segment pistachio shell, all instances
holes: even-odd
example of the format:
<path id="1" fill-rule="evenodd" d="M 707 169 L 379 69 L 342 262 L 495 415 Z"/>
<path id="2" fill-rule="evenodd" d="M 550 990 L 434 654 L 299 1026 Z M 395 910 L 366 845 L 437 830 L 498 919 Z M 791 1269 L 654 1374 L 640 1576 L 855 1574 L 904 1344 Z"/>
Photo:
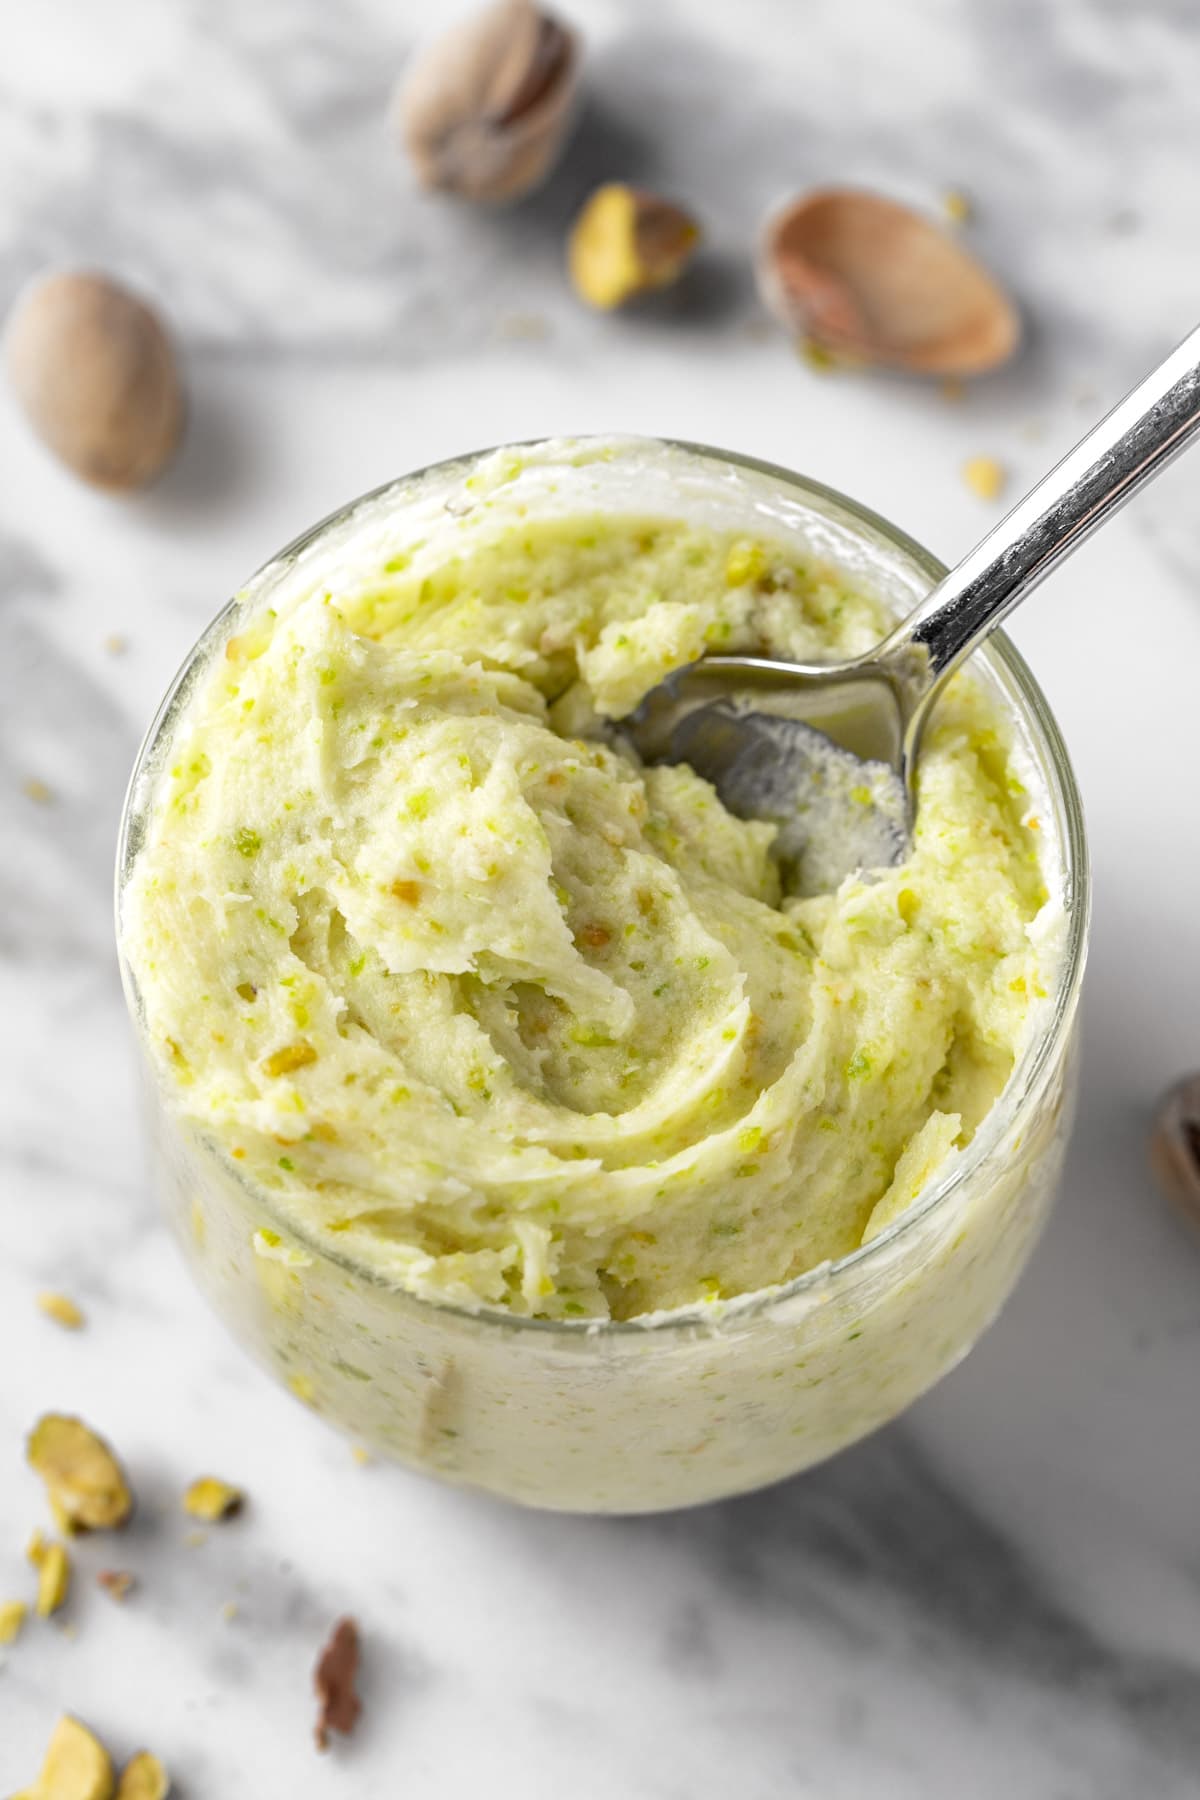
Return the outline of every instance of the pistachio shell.
<path id="1" fill-rule="evenodd" d="M 758 257 L 759 286 L 765 304 L 788 330 L 805 335 L 825 349 L 861 361 L 943 376 L 978 374 L 1005 361 L 1019 344 L 1020 326 L 1015 306 L 997 282 L 954 238 L 917 212 L 884 197 L 852 189 L 815 190 L 785 206 L 767 222 Z"/>
<path id="2" fill-rule="evenodd" d="M 422 185 L 475 201 L 498 203 L 517 199 L 538 185 L 550 172 L 570 129 L 578 86 L 580 54 L 578 36 L 527 0 L 502 0 L 441 36 L 416 57 L 398 92 L 396 110 L 399 129 Z"/>

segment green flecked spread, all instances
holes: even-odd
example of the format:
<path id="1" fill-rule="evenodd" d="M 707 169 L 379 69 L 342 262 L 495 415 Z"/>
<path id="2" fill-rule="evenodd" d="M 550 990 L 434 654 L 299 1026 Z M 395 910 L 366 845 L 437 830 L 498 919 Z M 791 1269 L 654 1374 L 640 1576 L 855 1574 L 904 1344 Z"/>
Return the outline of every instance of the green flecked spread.
<path id="1" fill-rule="evenodd" d="M 417 547 L 342 590 L 299 587 L 271 613 L 251 610 L 187 703 L 124 904 L 124 946 L 175 1102 L 305 1234 L 429 1297 L 558 1317 L 623 1317 L 761 1289 L 851 1250 L 897 1215 L 982 1118 L 1003 1086 L 1049 978 L 1037 917 L 1046 902 L 1036 817 L 1010 762 L 1004 724 L 980 687 L 957 682 L 924 747 L 915 851 L 906 866 L 817 899 L 781 899 L 768 828 L 735 820 L 688 768 L 644 770 L 604 739 L 603 717 L 623 714 L 666 672 L 714 646 L 807 656 L 860 650 L 882 633 L 882 615 L 831 573 L 778 547 L 657 519 L 580 518 L 509 526 L 432 560 Z"/>

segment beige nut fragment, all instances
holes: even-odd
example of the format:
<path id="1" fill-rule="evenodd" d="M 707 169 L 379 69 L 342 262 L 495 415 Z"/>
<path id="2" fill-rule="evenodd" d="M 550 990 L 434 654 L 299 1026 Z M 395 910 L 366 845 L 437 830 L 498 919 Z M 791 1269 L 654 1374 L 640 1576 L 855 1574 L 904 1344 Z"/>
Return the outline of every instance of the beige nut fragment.
<path id="1" fill-rule="evenodd" d="M 183 1497 L 182 1504 L 185 1511 L 194 1518 L 211 1523 L 233 1516 L 242 1509 L 245 1499 L 244 1491 L 215 1477 L 202 1477 L 191 1483 Z"/>
<path id="2" fill-rule="evenodd" d="M 633 297 L 668 286 L 680 277 L 702 239 L 697 220 L 679 205 L 643 190 L 615 183 L 602 186 L 591 197 L 576 220 L 568 241 L 568 269 L 575 289 L 588 304 L 605 311 L 619 306 Z"/>
<path id="3" fill-rule="evenodd" d="M 577 34 L 527 0 L 503 0 L 459 24 L 419 53 L 398 90 L 395 112 L 399 130 L 421 184 L 473 201 L 498 204 L 517 199 L 541 183 L 554 167 L 572 123 L 579 82 L 580 46 Z"/>
<path id="4" fill-rule="evenodd" d="M 78 1418 L 48 1413 L 37 1422 L 27 1442 L 27 1461 L 46 1483 L 51 1506 L 64 1530 L 112 1529 L 123 1525 L 132 1513 L 133 1497 L 122 1470 L 110 1447 Z"/>
<path id="5" fill-rule="evenodd" d="M 992 275 L 949 232 L 896 201 L 852 188 L 813 191 L 786 204 L 768 220 L 758 251 L 758 284 L 765 305 L 787 330 L 841 356 L 929 375 L 974 375 L 995 367 L 1012 356 L 1020 339 L 1020 321 L 1013 302 Z"/>
<path id="6" fill-rule="evenodd" d="M 105 1749 L 90 1731 L 71 1715 L 64 1715 L 58 1722 L 51 1737 L 39 1776 L 33 1786 L 16 1800 L 114 1800 L 114 1773 L 111 1761 Z"/>
<path id="7" fill-rule="evenodd" d="M 1151 1165 L 1161 1188 L 1177 1212 L 1193 1229 L 1200 1230 L 1200 1073 L 1185 1078 L 1168 1090 L 1159 1107 L 1149 1147 Z"/>
<path id="8" fill-rule="evenodd" d="M 13 392 L 34 431 L 55 455 L 86 482 L 105 490 L 130 490 L 152 482 L 170 461 L 182 433 L 185 409 L 184 393 L 171 340 L 157 315 L 136 295 L 101 273 L 66 270 L 40 278 L 18 298 L 5 333 L 6 364 Z"/>
<path id="9" fill-rule="evenodd" d="M 165 1767 L 157 1757 L 145 1750 L 135 1755 L 122 1771 L 116 1790 L 116 1800 L 166 1800 L 170 1790 L 170 1783 Z"/>

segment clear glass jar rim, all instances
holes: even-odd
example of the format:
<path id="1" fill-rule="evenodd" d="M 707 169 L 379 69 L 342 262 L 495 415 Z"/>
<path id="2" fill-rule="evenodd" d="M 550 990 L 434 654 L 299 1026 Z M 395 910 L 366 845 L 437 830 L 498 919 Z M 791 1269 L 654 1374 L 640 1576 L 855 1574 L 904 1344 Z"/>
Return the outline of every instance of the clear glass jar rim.
<path id="1" fill-rule="evenodd" d="M 1037 1103 L 1072 1024 L 1086 960 L 1091 901 L 1090 870 L 1082 803 L 1065 742 L 1043 693 L 1023 657 L 1004 633 L 997 631 L 975 655 L 998 681 L 1037 752 L 1058 817 L 1066 936 L 1047 1029 L 1029 1044 L 974 1138 L 949 1169 L 877 1236 L 839 1259 L 815 1265 L 786 1283 L 714 1302 L 621 1320 L 562 1320 L 514 1315 L 492 1308 L 471 1309 L 421 1296 L 323 1243 L 274 1208 L 270 1194 L 252 1185 L 211 1139 L 201 1140 L 231 1180 L 248 1192 L 281 1229 L 317 1257 L 440 1318 L 450 1317 L 504 1332 L 534 1332 L 575 1339 L 738 1327 L 761 1315 L 865 1273 L 891 1249 L 952 1201 L 1014 1120 Z M 460 469 L 464 474 L 497 451 L 543 449 L 557 442 L 664 450 L 767 477 L 801 500 L 814 500 L 901 554 L 934 584 L 947 572 L 946 565 L 883 516 L 825 484 L 768 461 L 680 438 L 606 437 L 524 440 L 444 459 L 387 482 L 347 502 L 296 537 L 260 567 L 247 586 L 294 561 L 317 540 L 388 494 Z M 191 648 L 170 685 L 138 749 L 122 809 L 114 876 L 119 944 L 121 894 L 140 844 L 143 806 L 152 796 L 152 783 L 142 781 L 239 600 L 233 598 L 220 609 Z M 123 988 L 143 1053 L 143 1020 L 133 976 L 122 952 L 120 960 Z"/>

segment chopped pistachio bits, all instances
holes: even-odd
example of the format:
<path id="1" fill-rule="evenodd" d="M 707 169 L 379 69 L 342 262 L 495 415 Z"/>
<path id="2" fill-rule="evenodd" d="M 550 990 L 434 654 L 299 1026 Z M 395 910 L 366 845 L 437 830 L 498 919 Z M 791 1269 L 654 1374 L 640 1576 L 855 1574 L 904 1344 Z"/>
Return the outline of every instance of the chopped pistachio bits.
<path id="1" fill-rule="evenodd" d="M 0 1603 L 0 1646 L 12 1644 L 18 1637 L 28 1614 L 28 1607 L 25 1602 L 15 1600 Z"/>
<path id="2" fill-rule="evenodd" d="M 108 1445 L 77 1418 L 49 1413 L 37 1422 L 27 1443 L 27 1461 L 44 1480 L 55 1517 L 65 1530 L 108 1530 L 123 1525 L 132 1512 L 133 1498 L 121 1468 Z"/>
<path id="3" fill-rule="evenodd" d="M 27 1549 L 27 1558 L 38 1572 L 38 1589 L 36 1610 L 39 1617 L 49 1617 L 65 1603 L 70 1583 L 71 1567 L 68 1553 L 61 1544 L 46 1539 L 36 1531 Z"/>
<path id="4" fill-rule="evenodd" d="M 323 1751 L 328 1747 L 330 1732 L 351 1733 L 361 1713 L 361 1702 L 355 1689 L 360 1657 L 360 1645 L 357 1625 L 352 1618 L 346 1617 L 338 1621 L 320 1655 L 314 1675 L 319 1710 L 315 1733 L 316 1746 Z"/>
<path id="5" fill-rule="evenodd" d="M 183 1508 L 190 1516 L 209 1523 L 228 1518 L 242 1509 L 245 1497 L 241 1490 L 215 1477 L 203 1477 L 192 1482 L 183 1496 Z"/>
<path id="6" fill-rule="evenodd" d="M 316 1246 L 428 1299 L 582 1323 L 727 1300 L 845 1254 L 968 1141 L 1006 1081 L 1057 963 L 1056 918 L 1006 717 L 977 682 L 960 676 L 940 704 L 923 746 L 915 840 L 908 864 L 811 899 L 782 894 L 769 825 L 735 819 L 688 767 L 642 768 L 606 729 L 669 672 L 715 647 L 811 659 L 865 651 L 887 624 L 878 604 L 800 544 L 655 517 L 519 517 L 502 493 L 506 453 L 471 479 L 472 507 L 423 519 L 427 539 L 403 538 L 404 508 L 364 526 L 320 577 L 299 564 L 263 602 L 246 603 L 234 657 L 217 655 L 183 709 L 123 904 L 124 943 L 175 1106 L 266 1200 L 277 1224 L 253 1238 L 274 1305 L 293 1304 Z M 338 1373 L 291 1368 L 292 1390 L 310 1403 Z"/>
<path id="7" fill-rule="evenodd" d="M 64 1715 L 57 1723 L 47 1749 L 41 1771 L 34 1784 L 19 1800 L 114 1800 L 114 1771 L 108 1754 L 92 1733 L 72 1716 Z"/>
<path id="8" fill-rule="evenodd" d="M 37 1305 L 44 1314 L 66 1329 L 79 1330 L 85 1323 L 85 1316 L 77 1304 L 65 1294 L 52 1291 L 42 1291 L 37 1296 Z"/>
<path id="9" fill-rule="evenodd" d="M 170 1790 L 170 1783 L 165 1768 L 159 1759 L 146 1750 L 134 1756 L 122 1771 L 116 1790 L 116 1800 L 166 1800 Z"/>

